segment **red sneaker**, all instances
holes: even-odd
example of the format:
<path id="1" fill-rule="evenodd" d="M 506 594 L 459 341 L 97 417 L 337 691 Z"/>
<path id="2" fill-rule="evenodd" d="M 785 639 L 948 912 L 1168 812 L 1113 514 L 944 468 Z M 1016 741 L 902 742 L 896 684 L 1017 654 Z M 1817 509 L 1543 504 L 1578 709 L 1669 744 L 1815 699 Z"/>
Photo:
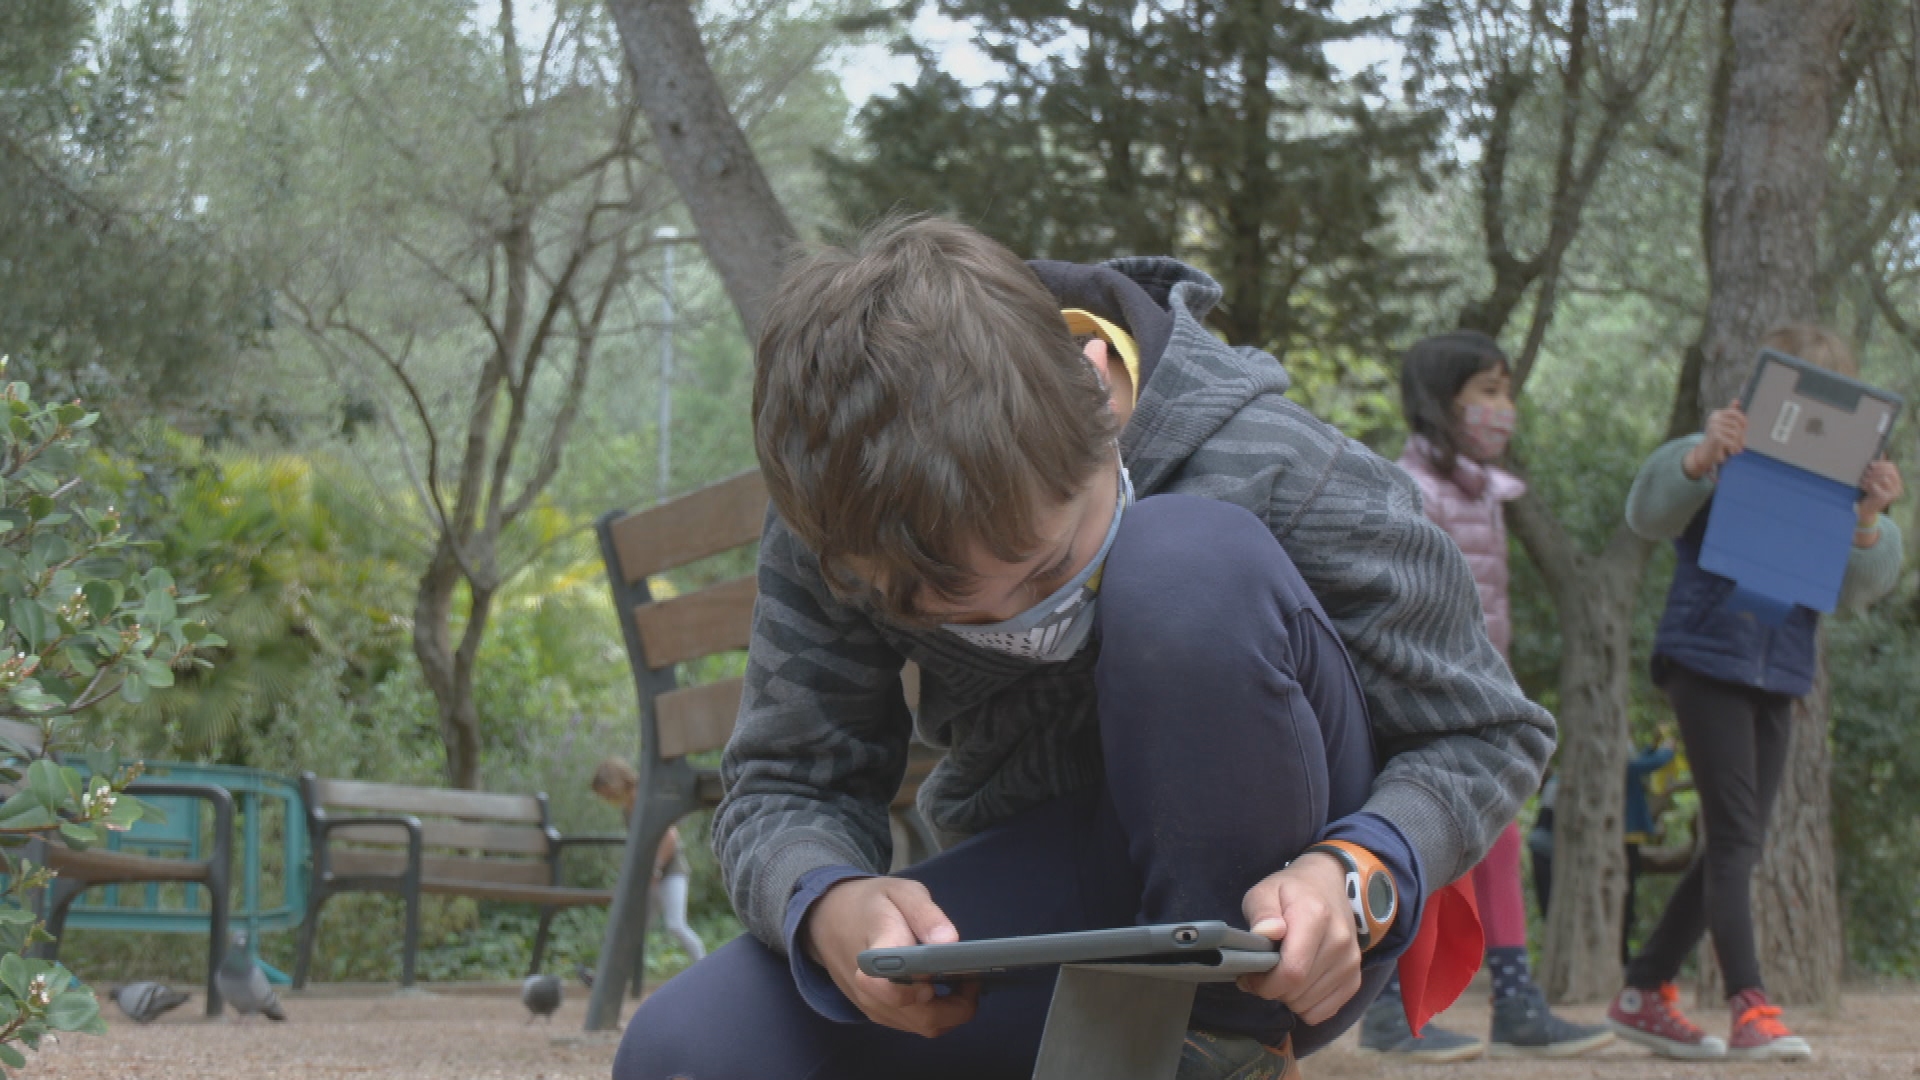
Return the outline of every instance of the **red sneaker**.
<path id="1" fill-rule="evenodd" d="M 1756 988 L 1741 992 L 1728 1000 L 1733 1013 L 1733 1022 L 1726 1057 L 1747 1060 L 1801 1061 L 1812 1057 L 1811 1047 L 1804 1039 L 1794 1035 L 1779 1019 L 1781 1009 L 1770 1004 L 1763 990 Z"/>
<path id="2" fill-rule="evenodd" d="M 1727 1056 L 1727 1045 L 1720 1038 L 1706 1034 L 1683 1015 L 1677 1007 L 1678 989 L 1671 983 L 1664 983 L 1654 992 L 1628 986 L 1617 995 L 1608 1012 L 1608 1025 L 1622 1038 L 1652 1050 L 1662 1056 L 1684 1060 L 1718 1059 Z"/>

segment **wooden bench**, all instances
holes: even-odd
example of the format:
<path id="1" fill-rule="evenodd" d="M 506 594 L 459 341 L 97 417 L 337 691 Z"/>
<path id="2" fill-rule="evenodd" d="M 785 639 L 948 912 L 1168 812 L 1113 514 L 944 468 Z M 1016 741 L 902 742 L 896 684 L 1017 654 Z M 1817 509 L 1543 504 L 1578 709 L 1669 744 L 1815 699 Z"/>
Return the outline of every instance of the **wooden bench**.
<path id="1" fill-rule="evenodd" d="M 637 691 L 640 711 L 639 787 L 620 879 L 611 909 L 586 1023 L 589 1032 L 616 1026 L 623 992 L 640 992 L 653 856 L 667 829 L 687 814 L 717 805 L 723 793 L 716 768 L 695 764 L 689 757 L 723 747 L 733 731 L 744 683 L 739 676 L 688 687 L 679 684 L 679 665 L 748 648 L 757 589 L 753 572 L 681 595 L 655 597 L 648 579 L 758 542 L 766 520 L 768 495 L 760 472 L 752 470 L 645 510 L 605 514 L 596 528 Z M 930 748 L 914 743 L 904 784 L 893 802 L 894 869 L 938 851 L 938 839 L 913 807 L 918 787 L 939 757 Z M 902 677 L 909 705 L 917 704 L 918 672 L 910 664 Z"/>
<path id="2" fill-rule="evenodd" d="M 83 851 L 50 841 L 40 841 L 40 855 L 29 855 L 57 874 L 47 896 L 46 927 L 54 940 L 45 946 L 44 959 L 57 960 L 70 910 L 83 893 L 96 887 L 131 884 L 187 884 L 203 886 L 208 896 L 208 932 L 206 1016 L 219 1016 L 224 1005 L 214 977 L 228 942 L 234 803 L 230 793 L 215 785 L 137 780 L 127 788 L 127 793 L 146 800 L 165 799 L 174 804 L 167 810 L 171 826 L 197 832 L 201 821 L 197 807 L 187 800 L 203 802 L 213 811 L 213 839 L 203 858 L 172 858 L 96 848 Z M 186 820 L 170 820 L 187 808 L 192 815 Z"/>
<path id="3" fill-rule="evenodd" d="M 347 892 L 398 893 L 406 904 L 401 986 L 413 986 L 420 925 L 419 905 L 422 894 L 462 896 L 480 900 L 534 905 L 542 909 L 529 973 L 540 972 L 553 916 L 568 908 L 608 904 L 613 894 L 609 890 L 566 887 L 563 883 L 563 857 L 568 850 L 585 845 L 619 845 L 626 836 L 610 834 L 563 836 L 550 823 L 546 796 L 501 794 L 318 778 L 307 772 L 301 776 L 313 862 L 305 920 L 302 926 L 293 986 L 305 987 L 323 905 L 330 897 Z"/>
<path id="4" fill-rule="evenodd" d="M 127 793 L 139 797 L 204 802 L 213 812 L 212 842 L 204 858 L 169 858 L 102 849 L 77 850 L 51 838 L 35 838 L 25 848 L 26 859 L 52 869 L 57 876 L 39 898 L 40 912 L 53 939 L 38 950 L 42 958 L 57 961 L 69 911 L 82 894 L 93 887 L 124 884 L 189 884 L 204 887 L 208 895 L 208 934 L 206 1015 L 218 1016 L 224 1007 L 215 976 L 227 945 L 234 802 L 229 792 L 213 784 L 177 783 L 142 779 L 128 786 Z M 0 720 L 0 735 L 30 759 L 42 756 L 44 749 L 40 729 L 17 721 Z M 175 828 L 198 830 L 200 820 L 196 811 L 192 822 L 174 821 Z M 13 794 L 0 787 L 0 799 Z"/>

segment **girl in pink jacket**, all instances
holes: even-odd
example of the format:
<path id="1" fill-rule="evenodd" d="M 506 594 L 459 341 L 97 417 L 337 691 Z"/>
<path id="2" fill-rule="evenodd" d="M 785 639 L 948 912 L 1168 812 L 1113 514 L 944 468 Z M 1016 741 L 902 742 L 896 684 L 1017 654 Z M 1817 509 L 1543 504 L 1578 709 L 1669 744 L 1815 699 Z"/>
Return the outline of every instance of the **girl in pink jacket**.
<path id="1" fill-rule="evenodd" d="M 1398 464 L 1419 485 L 1426 514 L 1452 537 L 1469 562 L 1478 589 L 1489 639 L 1506 655 L 1511 641 L 1508 553 L 1503 505 L 1526 492 L 1523 481 L 1498 467 L 1516 423 L 1508 360 L 1491 337 L 1472 331 L 1458 331 L 1422 340 L 1403 355 L 1401 384 L 1404 415 L 1411 433 Z M 1553 1015 L 1530 975 L 1520 861 L 1521 841 L 1517 826 L 1510 824 L 1472 874 L 1486 940 L 1486 961 L 1493 983 L 1492 1055 L 1562 1057 L 1590 1051 L 1613 1040 L 1607 1028 L 1572 1024 Z M 1370 1010 L 1362 1029 L 1362 1048 L 1412 1060 L 1443 1062 L 1475 1057 L 1484 1049 L 1480 1040 L 1430 1026 L 1417 1035 L 1409 1030 L 1392 987 Z"/>

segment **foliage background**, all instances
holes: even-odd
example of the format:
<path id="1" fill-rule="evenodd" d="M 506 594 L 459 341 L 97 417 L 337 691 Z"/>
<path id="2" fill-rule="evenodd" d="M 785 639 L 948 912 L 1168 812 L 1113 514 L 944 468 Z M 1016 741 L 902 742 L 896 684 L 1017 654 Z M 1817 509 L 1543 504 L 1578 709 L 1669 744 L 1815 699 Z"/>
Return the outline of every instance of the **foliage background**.
<path id="1" fill-rule="evenodd" d="M 309 26 L 347 17 L 420 70 L 370 70 L 343 91 L 399 95 L 425 174 L 465 192 L 484 188 L 476 146 L 435 130 L 470 131 L 469 98 L 498 73 L 482 45 L 499 6 L 363 4 L 342 0 L 49 1 L 0 9 L 0 341 L 43 398 L 84 389 L 105 413 L 88 476 L 113 492 L 131 527 L 198 592 L 226 649 L 167 693 L 89 719 L 123 754 L 412 783 L 443 782 L 435 705 L 409 644 L 421 520 L 380 391 L 348 379 L 288 321 L 283 288 L 345 236 L 397 230 L 457 245 L 460 232 L 412 193 L 374 128 L 299 103 L 320 58 Z M 892 207 L 962 210 L 1039 256 L 1143 252 L 1153 236 L 1227 281 L 1234 246 L 1192 200 L 1237 198 L 1245 188 L 1230 171 L 1131 208 L 1104 182 L 1099 99 L 1082 86 L 1085 32 L 1060 10 L 954 3 L 948 14 L 992 21 L 992 39 L 1025 58 L 987 92 L 933 71 L 856 109 L 840 86 L 850 47 L 911 29 L 854 0 L 767 0 L 700 7 L 714 62 L 788 210 L 808 235 L 837 235 Z M 1568 255 L 1566 285 L 1526 398 L 1517 455 L 1559 519 L 1590 548 L 1615 527 L 1632 473 L 1661 435 L 1686 344 L 1696 338 L 1707 286 L 1697 240 L 1712 21 L 1702 8 L 1661 81 L 1627 127 Z M 564 831 L 616 830 L 619 817 L 585 790 L 597 760 L 636 751 L 632 686 L 589 527 L 599 513 L 656 499 L 662 265 L 655 253 L 636 261 L 560 473 L 511 541 L 528 560 L 498 597 L 477 668 L 484 785 L 496 791 L 546 791 Z M 1445 327 L 1488 282 L 1472 176 L 1480 144 L 1447 103 L 1396 85 L 1391 64 L 1352 80 L 1328 74 L 1323 44 L 1347 35 L 1408 38 L 1410 24 L 1330 21 L 1275 52 L 1293 110 L 1276 144 L 1304 159 L 1325 123 L 1372 124 L 1379 167 L 1356 183 L 1326 262 L 1295 279 L 1246 278 L 1286 314 L 1266 330 L 1306 404 L 1386 455 L 1400 450 L 1396 348 Z M 1872 617 L 1831 622 L 1837 841 L 1855 971 L 1913 976 L 1920 963 L 1920 596 L 1913 573 Z M 750 349 L 694 247 L 679 248 L 671 493 L 749 468 Z M 430 899 L 422 973 L 431 980 L 510 976 L 523 969 L 535 920 L 529 910 Z M 421 264 L 390 255 L 373 268 L 395 316 L 376 331 L 419 340 L 424 385 L 456 402 L 477 344 Z M 390 979 L 397 973 L 398 902 L 352 896 L 330 905 L 318 956 L 321 979 Z M 1834 288 L 1828 317 L 1857 342 L 1868 377 L 1920 400 L 1920 347 L 1857 282 Z M 196 942 L 75 930 L 63 957 L 88 978 L 196 978 Z M 1554 706 L 1561 643 L 1544 587 L 1518 546 L 1513 552 L 1516 674 L 1535 698 Z M 1641 745 L 1675 737 L 1666 703 L 1645 678 L 1645 657 L 1672 566 L 1664 550 L 1640 584 L 1631 729 Z M 1550 185 L 1558 101 L 1546 86 L 1519 115 L 1513 135 L 1516 205 L 1533 206 Z M 1913 168 L 1873 157 L 1864 135 L 1838 141 L 1836 214 Z M 1920 324 L 1915 227 L 1910 203 L 1882 245 L 1890 307 Z M 736 933 L 696 819 L 684 827 L 695 870 L 694 921 L 711 946 Z M 1163 177 L 1184 116 L 1150 79 L 1130 99 L 1158 141 L 1142 160 Z M 603 913 L 581 910 L 560 920 L 554 969 L 567 970 L 597 950 Z M 583 20 L 587 40 L 611 40 L 595 4 L 564 2 L 510 14 L 530 41 L 551 17 Z M 1021 55 L 1012 40 L 1028 24 L 1060 32 L 1058 52 Z M 659 935 L 648 951 L 657 976 L 685 959 Z M 1910 479 L 1920 478 L 1911 425 L 1893 447 Z M 269 961 L 290 968 L 292 934 L 265 941 Z M 667 199 L 642 226 L 686 225 Z M 581 884 L 611 881 L 614 863 L 584 863 Z M 1155 43 L 1122 37 L 1115 49 L 1139 62 Z M 1525 215 L 1513 227 L 1530 244 L 1545 223 Z M 1059 228 L 1074 215 L 1101 217 L 1110 227 Z M 1670 822 L 1678 841 L 1687 828 L 1685 800 Z M 1664 887 L 1651 882 L 1640 903 L 1650 913 Z"/>

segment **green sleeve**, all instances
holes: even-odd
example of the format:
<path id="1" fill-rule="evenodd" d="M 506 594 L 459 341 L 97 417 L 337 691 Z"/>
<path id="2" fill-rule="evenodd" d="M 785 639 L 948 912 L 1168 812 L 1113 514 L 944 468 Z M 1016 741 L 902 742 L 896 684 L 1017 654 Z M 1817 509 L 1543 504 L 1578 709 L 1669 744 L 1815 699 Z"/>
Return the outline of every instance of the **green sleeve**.
<path id="1" fill-rule="evenodd" d="M 1687 453 L 1704 439 L 1704 434 L 1696 434 L 1668 442 L 1655 451 L 1641 468 L 1628 495 L 1625 515 L 1629 527 L 1644 539 L 1655 541 L 1671 539 L 1680 535 L 1694 516 L 1712 495 L 1716 483 L 1711 475 L 1693 481 L 1684 474 L 1683 462 Z"/>
<path id="2" fill-rule="evenodd" d="M 1903 562 L 1903 537 L 1898 525 L 1884 513 L 1879 518 L 1880 540 L 1870 548 L 1852 548 L 1836 611 L 1843 612 L 1861 612 L 1891 592 L 1898 584 Z"/>

